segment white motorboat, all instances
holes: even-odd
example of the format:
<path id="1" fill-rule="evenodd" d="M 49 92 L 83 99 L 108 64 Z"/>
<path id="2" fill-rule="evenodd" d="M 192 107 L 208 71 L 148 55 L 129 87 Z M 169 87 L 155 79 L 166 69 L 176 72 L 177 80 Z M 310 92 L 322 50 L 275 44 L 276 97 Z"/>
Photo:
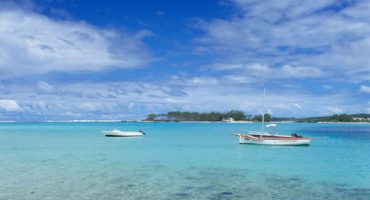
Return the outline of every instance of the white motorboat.
<path id="1" fill-rule="evenodd" d="M 122 131 L 118 129 L 114 129 L 110 131 L 102 131 L 103 134 L 107 137 L 139 137 L 145 135 L 145 133 L 144 132 L 140 130 L 141 131 Z"/>

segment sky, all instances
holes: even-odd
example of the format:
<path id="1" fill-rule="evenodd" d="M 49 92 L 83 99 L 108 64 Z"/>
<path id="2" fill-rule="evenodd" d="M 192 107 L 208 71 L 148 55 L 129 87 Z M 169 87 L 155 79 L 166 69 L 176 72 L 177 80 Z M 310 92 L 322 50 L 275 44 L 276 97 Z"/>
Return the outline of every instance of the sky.
<path id="1" fill-rule="evenodd" d="M 223 112 L 235 109 L 251 114 L 267 112 L 276 117 L 302 117 L 330 115 L 344 113 L 370 113 L 370 11 L 370 1 L 340 0 L 322 0 L 314 2 L 310 0 L 264 0 L 222 0 L 182 1 L 160 0 L 156 1 L 132 0 L 119 1 L 111 0 L 100 1 L 80 0 L 0 0 L 0 121 L 76 120 L 81 119 L 120 120 L 143 119 L 150 113 L 165 113 L 169 111 Z M 262 97 L 265 86 L 266 98 Z"/>

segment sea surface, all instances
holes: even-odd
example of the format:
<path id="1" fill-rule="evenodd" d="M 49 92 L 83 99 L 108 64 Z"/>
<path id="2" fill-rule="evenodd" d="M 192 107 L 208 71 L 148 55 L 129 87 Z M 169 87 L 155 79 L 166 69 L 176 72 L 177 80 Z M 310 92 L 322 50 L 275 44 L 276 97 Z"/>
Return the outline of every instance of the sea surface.
<path id="1" fill-rule="evenodd" d="M 138 199 L 246 199 L 250 200 L 277 199 L 338 200 L 337 199 L 370 200 L 370 125 L 362 124 L 319 124 L 287 123 L 278 125 L 278 132 L 283 133 L 295 132 L 314 138 L 310 146 L 299 147 L 251 145 L 240 145 L 237 138 L 230 133 L 260 129 L 260 124 L 254 123 L 78 123 L 0 123 L 0 200 L 19 199 L 64 199 L 121 199 L 125 200 Z M 141 138 L 106 138 L 100 131 L 114 128 L 125 130 L 143 130 L 148 134 Z"/>

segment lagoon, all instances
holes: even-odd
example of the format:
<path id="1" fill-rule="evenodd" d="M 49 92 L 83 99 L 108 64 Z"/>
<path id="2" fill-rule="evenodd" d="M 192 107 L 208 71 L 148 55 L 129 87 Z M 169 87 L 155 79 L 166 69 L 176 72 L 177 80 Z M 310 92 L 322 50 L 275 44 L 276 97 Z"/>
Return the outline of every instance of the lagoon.
<path id="1" fill-rule="evenodd" d="M 291 123 L 279 124 L 278 131 L 282 133 L 296 132 L 314 138 L 309 147 L 238 145 L 238 138 L 230 133 L 260 129 L 260 123 L 133 123 L 0 123 L 0 199 L 179 199 L 365 199 L 370 199 L 370 124 L 325 124 Z M 126 130 L 143 130 L 148 134 L 141 138 L 107 138 L 102 135 L 101 130 L 108 130 L 115 128 Z"/>

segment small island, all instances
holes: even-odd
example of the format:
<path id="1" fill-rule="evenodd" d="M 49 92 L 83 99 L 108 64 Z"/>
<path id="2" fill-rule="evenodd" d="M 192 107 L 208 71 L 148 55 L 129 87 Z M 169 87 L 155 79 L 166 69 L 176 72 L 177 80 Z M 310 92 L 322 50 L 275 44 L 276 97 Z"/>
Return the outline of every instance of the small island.
<path id="1" fill-rule="evenodd" d="M 153 122 L 182 122 L 186 121 L 195 122 L 199 121 L 202 122 L 206 121 L 213 122 L 258 122 L 262 121 L 262 115 L 258 115 L 246 114 L 245 112 L 237 110 L 233 110 L 226 112 L 187 112 L 173 111 L 161 114 L 156 114 L 152 113 L 147 115 L 147 117 L 142 121 Z M 309 117 L 304 118 L 286 117 L 274 117 L 267 113 L 264 116 L 264 121 L 267 122 L 273 121 L 276 122 L 289 122 L 312 123 L 328 123 L 345 122 L 352 123 L 350 122 L 359 123 L 357 122 L 370 123 L 370 114 L 337 114 L 329 116 Z"/>
<path id="2" fill-rule="evenodd" d="M 334 114 L 336 115 L 328 116 L 315 117 L 301 118 L 289 118 L 292 120 L 297 122 L 316 123 L 326 123 L 345 122 L 352 123 L 350 122 L 359 123 L 369 123 L 370 121 L 370 114 Z"/>
<path id="3" fill-rule="evenodd" d="M 149 114 L 145 120 L 143 121 L 162 121 L 167 122 L 176 121 L 174 122 L 181 121 L 209 121 L 214 122 L 223 121 L 227 122 L 240 121 L 262 121 L 262 116 L 260 115 L 255 115 L 247 114 L 242 111 L 234 110 L 230 110 L 232 111 L 224 112 L 202 112 L 204 113 L 196 112 L 186 112 L 174 111 L 162 114 Z M 269 114 L 265 114 L 265 121 L 270 121 L 271 119 L 271 115 Z"/>

